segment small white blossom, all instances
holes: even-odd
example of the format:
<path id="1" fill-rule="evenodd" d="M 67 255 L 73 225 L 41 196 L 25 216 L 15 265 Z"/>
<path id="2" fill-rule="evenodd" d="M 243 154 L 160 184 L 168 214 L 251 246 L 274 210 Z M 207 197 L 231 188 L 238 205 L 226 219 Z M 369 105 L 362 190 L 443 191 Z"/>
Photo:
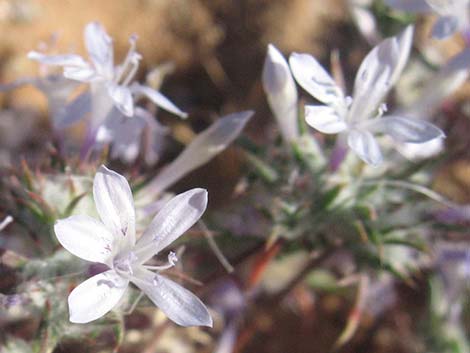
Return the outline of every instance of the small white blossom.
<path id="1" fill-rule="evenodd" d="M 411 119 L 396 115 L 381 116 L 386 112 L 386 107 L 383 101 L 391 88 L 398 78 L 408 58 L 413 36 L 413 30 L 411 26 L 395 37 L 389 38 L 383 41 L 370 52 L 363 61 L 357 73 L 354 86 L 353 97 L 347 97 L 335 83 L 333 79 L 311 55 L 293 53 L 289 61 L 295 80 L 310 94 L 326 105 L 306 105 L 305 110 L 305 119 L 308 124 L 321 132 L 328 134 L 343 133 L 347 135 L 347 142 L 350 148 L 365 162 L 375 166 L 380 164 L 383 159 L 381 150 L 373 134 L 380 133 L 390 136 L 395 142 L 420 144 L 444 136 L 441 130 L 428 122 Z"/>
<path id="2" fill-rule="evenodd" d="M 123 296 L 130 281 L 139 288 L 174 322 L 183 326 L 193 326 L 197 325 L 212 326 L 212 319 L 205 305 L 193 294 L 176 283 L 158 273 L 173 266 L 177 260 L 176 255 L 170 251 L 167 265 L 159 266 L 149 266 L 144 264 L 189 229 L 202 215 L 207 205 L 207 192 L 203 189 L 193 189 L 176 196 L 163 206 L 141 237 L 136 241 L 134 202 L 129 185 L 124 177 L 102 165 L 95 176 L 93 187 L 93 195 L 100 220 L 79 214 L 59 221 L 54 226 L 55 233 L 62 246 L 75 255 L 85 260 L 102 263 L 108 266 L 109 270 L 90 278 L 75 288 L 70 294 L 68 300 L 71 323 L 85 323 L 98 319 L 115 307 Z"/>
<path id="3" fill-rule="evenodd" d="M 296 86 L 288 65 L 283 56 L 274 45 L 269 44 L 264 64 L 262 78 L 263 87 L 266 94 L 271 109 L 278 123 L 282 135 L 285 141 L 290 142 L 294 141 L 299 137 L 298 126 L 298 96 Z"/>
<path id="4" fill-rule="evenodd" d="M 385 0 L 386 4 L 394 8 L 399 10 L 418 13 L 423 12 L 432 12 L 436 14 L 438 18 L 432 29 L 432 36 L 439 39 L 443 39 L 451 35 L 456 32 L 463 32 L 469 30 L 470 28 L 469 8 L 470 2 L 469 0 Z"/>
<path id="5" fill-rule="evenodd" d="M 130 117 L 134 116 L 134 101 L 144 96 L 163 109 L 185 118 L 187 114 L 183 112 L 159 92 L 149 87 L 132 82 L 138 69 L 141 56 L 136 50 L 136 36 L 130 37 L 131 46 L 123 63 L 114 67 L 113 41 L 98 22 L 91 22 L 85 27 L 84 36 L 85 45 L 89 56 L 89 62 L 77 54 L 47 55 L 34 51 L 28 52 L 28 57 L 45 65 L 59 66 L 63 67 L 64 76 L 69 79 L 89 83 L 95 86 L 103 85 L 108 95 L 112 100 L 115 106 L 126 116 Z"/>

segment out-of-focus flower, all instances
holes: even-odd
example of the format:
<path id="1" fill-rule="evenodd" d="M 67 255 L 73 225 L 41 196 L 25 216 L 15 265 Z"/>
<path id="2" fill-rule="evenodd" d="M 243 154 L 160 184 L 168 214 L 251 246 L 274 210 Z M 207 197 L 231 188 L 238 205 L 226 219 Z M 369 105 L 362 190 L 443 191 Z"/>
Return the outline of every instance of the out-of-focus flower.
<path id="1" fill-rule="evenodd" d="M 305 110 L 305 117 L 308 124 L 319 131 L 329 134 L 346 133 L 348 145 L 362 160 L 371 165 L 378 166 L 383 160 L 381 150 L 373 134 L 380 133 L 390 136 L 395 142 L 421 144 L 435 139 L 444 137 L 444 133 L 438 128 L 427 122 L 394 115 L 382 116 L 386 111 L 386 107 L 383 102 L 388 92 L 397 80 L 405 65 L 410 51 L 414 28 L 410 26 L 397 36 L 386 39 L 369 53 L 363 61 L 356 75 L 353 97 L 345 97 L 342 91 L 335 83 L 333 79 L 311 55 L 293 53 L 290 58 L 290 65 L 296 81 L 310 94 L 326 105 L 306 105 Z"/>
<path id="2" fill-rule="evenodd" d="M 298 126 L 298 96 L 296 86 L 288 65 L 283 56 L 274 45 L 269 44 L 263 70 L 262 81 L 264 90 L 267 96 L 268 102 L 274 115 L 277 120 L 282 136 L 286 142 L 291 142 L 295 140 L 299 137 Z"/>
<path id="3" fill-rule="evenodd" d="M 96 140 L 97 144 L 112 144 L 110 157 L 113 159 L 120 159 L 126 163 L 133 163 L 141 151 L 143 134 L 145 134 L 144 158 L 148 165 L 153 165 L 159 158 L 159 153 L 162 148 L 163 141 L 168 132 L 168 128 L 160 124 L 149 111 L 137 106 L 134 111 L 134 118 L 129 118 L 118 112 L 111 118 L 106 120 L 102 126 L 98 129 Z"/>
<path id="4" fill-rule="evenodd" d="M 438 17 L 438 18 L 432 29 L 432 36 L 439 39 L 443 39 L 451 35 L 456 32 L 464 32 L 470 29 L 469 7 L 470 1 L 468 0 L 385 0 L 386 4 L 394 8 L 399 10 L 417 13 L 426 12 L 434 12 Z"/>
<path id="5" fill-rule="evenodd" d="M 465 81 L 468 77 L 470 68 L 470 49 L 465 49 L 453 57 L 445 64 L 440 68 L 438 72 L 429 79 L 421 90 L 420 96 L 416 101 L 412 102 L 410 106 L 405 108 L 404 111 L 413 116 L 423 118 L 431 116 L 439 106 L 441 106 L 445 99 L 455 92 Z"/>
<path id="6" fill-rule="evenodd" d="M 129 185 L 124 177 L 102 166 L 96 174 L 93 185 L 93 194 L 97 211 L 101 221 L 88 216 L 79 215 L 60 220 L 54 226 L 55 233 L 62 246 L 75 255 L 85 260 L 102 263 L 108 266 L 109 270 L 94 276 L 79 285 L 71 292 L 68 300 L 70 313 L 70 321 L 77 323 L 85 323 L 98 319 L 114 308 L 123 296 L 130 281 L 139 288 L 174 322 L 183 326 L 192 326 L 197 325 L 212 326 L 212 319 L 205 305 L 193 294 L 176 283 L 160 275 L 159 272 L 172 267 L 178 259 L 172 251 L 168 256 L 168 264 L 161 266 L 143 265 L 185 232 L 201 217 L 207 206 L 207 192 L 203 189 L 192 189 L 173 198 L 163 207 L 140 238 L 136 242 L 135 221 L 135 213 L 132 195 Z"/>
<path id="7" fill-rule="evenodd" d="M 348 3 L 351 14 L 354 21 L 360 32 L 368 42 L 372 45 L 376 45 L 379 41 L 381 37 L 379 32 L 377 29 L 377 24 L 374 16 L 369 8 L 372 4 L 373 0 L 349 0 Z"/>
<path id="8" fill-rule="evenodd" d="M 136 36 L 130 38 L 131 47 L 123 63 L 114 67 L 114 56 L 112 40 L 99 22 L 91 22 L 85 27 L 84 38 L 90 61 L 87 61 L 79 55 L 72 54 L 58 55 L 47 55 L 34 51 L 28 52 L 28 57 L 45 65 L 62 66 L 66 78 L 82 82 L 86 82 L 96 86 L 98 84 L 103 85 L 114 104 L 124 115 L 130 117 L 134 116 L 134 100 L 140 96 L 145 96 L 157 105 L 166 110 L 182 117 L 187 116 L 163 95 L 150 87 L 141 85 L 132 81 L 137 71 L 141 56 L 136 50 Z"/>
<path id="9" fill-rule="evenodd" d="M 77 88 L 78 83 L 67 79 L 60 75 L 49 74 L 43 77 L 25 77 L 4 85 L 0 85 L 0 92 L 11 90 L 27 85 L 31 85 L 37 88 L 46 96 L 51 119 L 51 124 L 55 131 L 60 131 L 71 125 L 83 117 L 86 108 L 85 107 L 89 102 L 84 101 L 90 97 L 82 94 L 72 100 L 69 99 L 71 94 Z"/>
<path id="10" fill-rule="evenodd" d="M 459 317 L 462 310 L 462 300 L 467 293 L 468 293 L 470 276 L 470 248 L 469 244 L 464 242 L 460 243 L 441 242 L 436 244 L 435 249 L 437 259 L 436 263 L 437 269 L 441 276 L 445 290 L 446 303 L 449 308 L 450 315 L 455 318 Z"/>
<path id="11" fill-rule="evenodd" d="M 230 279 L 224 279 L 214 287 L 210 296 L 211 307 L 223 317 L 225 323 L 222 333 L 214 350 L 214 353 L 232 353 L 235 347 L 239 326 L 243 316 L 244 311 L 247 305 L 247 299 L 245 295 L 234 280 Z"/>
<path id="12" fill-rule="evenodd" d="M 429 120 L 436 112 L 443 103 L 445 99 L 455 92 L 465 81 L 468 77 L 470 68 L 470 49 L 465 49 L 449 60 L 424 86 L 418 99 L 403 109 L 400 110 L 395 114 L 409 118 Z M 435 155 L 442 151 L 444 146 L 443 139 L 439 138 L 421 144 L 417 144 L 409 143 L 397 144 L 398 151 L 406 157 L 413 160 L 427 158 Z"/>
<path id="13" fill-rule="evenodd" d="M 447 207 L 443 209 L 436 212 L 435 217 L 441 222 L 449 224 L 470 223 L 470 204 L 465 204 L 463 205 L 452 205 L 452 207 Z"/>
<path id="14" fill-rule="evenodd" d="M 54 55 L 46 55 L 35 51 L 29 52 L 28 57 L 37 61 L 44 66 L 58 66 L 63 67 L 64 76 L 60 76 L 61 80 L 45 78 L 23 83 L 32 83 L 45 92 L 50 100 L 54 129 L 63 130 L 83 118 L 87 118 L 87 133 L 81 149 L 81 155 L 84 159 L 91 150 L 99 148 L 106 144 L 111 144 L 111 158 L 118 158 L 127 163 L 132 163 L 141 151 L 141 136 L 146 135 L 146 141 L 144 157 L 148 164 L 154 164 L 158 158 L 162 137 L 166 131 L 154 118 L 151 113 L 134 104 L 144 97 L 165 110 L 184 118 L 188 115 L 182 111 L 167 98 L 152 87 L 133 82 L 141 57 L 136 50 L 136 36 L 130 38 L 131 47 L 123 63 L 115 66 L 112 40 L 98 22 L 93 22 L 86 25 L 84 33 L 85 45 L 88 52 L 89 61 L 76 54 Z M 75 97 L 70 97 L 73 89 L 78 83 L 88 83 L 90 89 Z M 67 82 L 76 85 L 71 88 L 63 89 Z M 162 67 L 160 77 L 169 70 Z"/>

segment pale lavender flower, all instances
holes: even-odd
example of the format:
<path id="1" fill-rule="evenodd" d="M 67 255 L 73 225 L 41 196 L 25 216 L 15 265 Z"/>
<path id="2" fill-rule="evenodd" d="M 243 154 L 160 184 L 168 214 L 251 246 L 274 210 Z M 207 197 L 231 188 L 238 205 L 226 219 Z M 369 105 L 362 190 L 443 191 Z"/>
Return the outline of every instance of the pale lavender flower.
<path id="1" fill-rule="evenodd" d="M 70 314 L 70 321 L 76 323 L 85 323 L 98 319 L 115 307 L 123 296 L 130 282 L 134 283 L 139 288 L 174 322 L 183 326 L 192 326 L 197 325 L 212 326 L 212 319 L 205 305 L 193 294 L 176 283 L 158 273 L 172 267 L 177 260 L 176 255 L 171 251 L 168 256 L 168 264 L 161 266 L 149 266 L 144 264 L 184 233 L 200 218 L 207 206 L 207 192 L 203 189 L 193 189 L 176 196 L 166 203 L 140 238 L 136 240 L 134 203 L 129 185 L 124 177 L 102 165 L 94 178 L 93 192 L 96 208 L 101 220 L 79 214 L 56 222 L 54 229 L 58 240 L 71 253 L 87 261 L 103 263 L 108 266 L 109 270 L 94 276 L 77 286 L 70 294 L 68 299 Z"/>
<path id="2" fill-rule="evenodd" d="M 436 263 L 438 272 L 440 274 L 445 290 L 445 302 L 450 321 L 458 321 L 462 314 L 463 307 L 462 302 L 468 292 L 470 281 L 470 247 L 468 243 L 464 242 L 455 243 L 445 242 L 436 243 L 435 250 L 437 257 Z"/>
<path id="3" fill-rule="evenodd" d="M 379 133 L 387 135 L 392 138 L 395 142 L 420 144 L 438 138 L 443 138 L 444 134 L 440 129 L 427 122 L 395 115 L 382 116 L 387 111 L 384 101 L 387 94 L 400 75 L 406 63 L 410 51 L 414 28 L 410 26 L 397 36 L 386 39 L 373 49 L 363 61 L 357 73 L 354 86 L 353 97 L 346 97 L 342 91 L 335 83 L 333 79 L 311 55 L 293 53 L 289 60 L 291 69 L 296 80 L 302 87 L 314 97 L 326 105 L 306 105 L 305 110 L 305 117 L 308 124 L 321 132 L 328 134 L 342 133 L 346 135 L 349 147 L 365 162 L 374 166 L 380 165 L 383 159 L 381 151 L 374 134 Z"/>
<path id="4" fill-rule="evenodd" d="M 113 158 L 118 158 L 127 163 L 133 162 L 139 153 L 142 134 L 146 131 L 148 144 L 146 150 L 149 154 L 145 160 L 151 164 L 156 161 L 158 152 L 154 149 L 161 146 L 157 140 L 163 135 L 165 130 L 142 108 L 136 107 L 135 103 L 142 98 L 146 98 L 163 109 L 184 118 L 188 115 L 183 112 L 161 93 L 150 87 L 133 82 L 141 57 L 136 50 L 136 36 L 131 37 L 130 41 L 131 47 L 123 63 L 115 66 L 112 40 L 98 22 L 91 22 L 85 28 L 84 35 L 85 43 L 88 53 L 89 61 L 76 54 L 54 55 L 46 55 L 35 51 L 29 52 L 28 57 L 46 66 L 63 66 L 64 77 L 68 79 L 89 84 L 90 90 L 83 93 L 67 105 L 60 117 L 62 126 L 66 127 L 84 117 L 88 117 L 87 135 L 82 146 L 81 157 L 85 158 L 92 149 L 101 147 L 105 144 L 112 143 L 111 153 Z"/>
<path id="5" fill-rule="evenodd" d="M 385 0 L 386 4 L 395 9 L 405 11 L 416 13 L 424 13 L 431 12 L 436 14 L 438 18 L 432 29 L 432 36 L 439 39 L 443 39 L 457 32 L 467 32 L 470 28 L 469 8 L 470 2 L 469 0 Z"/>
<path id="6" fill-rule="evenodd" d="M 86 111 L 88 103 L 90 102 L 86 101 L 89 97 L 83 94 L 70 101 L 70 96 L 77 87 L 78 83 L 67 79 L 60 75 L 49 74 L 43 77 L 25 77 L 4 85 L 0 85 L 0 92 L 8 91 L 14 89 L 27 85 L 31 85 L 37 88 L 46 96 L 50 113 L 52 126 L 55 131 L 59 132 L 81 119 Z"/>
<path id="7" fill-rule="evenodd" d="M 240 323 L 247 305 L 247 299 L 245 295 L 236 283 L 231 279 L 230 279 L 220 281 L 213 289 L 210 298 L 212 306 L 221 316 L 224 320 L 224 328 L 214 350 L 214 353 L 232 353 L 234 350 Z"/>
<path id="8" fill-rule="evenodd" d="M 141 56 L 136 50 L 136 36 L 131 37 L 130 42 L 131 46 L 123 63 L 114 67 L 114 56 L 112 39 L 105 31 L 101 24 L 97 22 L 91 22 L 85 27 L 84 36 L 85 45 L 89 56 L 89 62 L 77 54 L 47 55 L 34 51 L 28 52 L 28 57 L 45 65 L 59 66 L 63 67 L 64 76 L 69 79 L 89 83 L 99 90 L 105 90 L 114 104 L 125 116 L 132 117 L 134 113 L 134 101 L 141 96 L 145 96 L 161 108 L 182 117 L 187 116 L 162 94 L 152 88 L 132 82 L 138 69 Z"/>
<path id="9" fill-rule="evenodd" d="M 150 112 L 137 106 L 134 110 L 134 118 L 125 117 L 120 111 L 115 111 L 114 115 L 106 120 L 99 128 L 97 132 L 96 139 L 97 147 L 101 144 L 111 144 L 110 158 L 115 159 L 119 159 L 126 163 L 133 163 L 143 148 L 145 152 L 143 157 L 148 165 L 153 165 L 159 158 L 159 154 L 163 147 L 163 141 L 168 132 L 168 128 L 159 123 Z M 146 145 L 141 144 L 143 139 Z M 145 133 L 145 140 L 143 138 Z"/>
<path id="10" fill-rule="evenodd" d="M 22 294 L 15 294 L 7 295 L 0 293 L 0 308 L 9 310 L 12 307 L 24 305 L 28 303 L 28 299 Z"/>
<path id="11" fill-rule="evenodd" d="M 288 65 L 283 56 L 274 45 L 269 44 L 264 64 L 262 78 L 263 87 L 266 94 L 271 109 L 278 123 L 282 136 L 286 142 L 290 142 L 294 141 L 299 137 L 298 124 L 298 96 L 296 86 Z"/>
<path id="12" fill-rule="evenodd" d="M 442 222 L 449 224 L 470 223 L 470 204 L 466 204 L 462 205 L 450 205 L 453 207 L 447 207 L 443 209 L 439 210 L 434 214 L 437 219 Z"/>

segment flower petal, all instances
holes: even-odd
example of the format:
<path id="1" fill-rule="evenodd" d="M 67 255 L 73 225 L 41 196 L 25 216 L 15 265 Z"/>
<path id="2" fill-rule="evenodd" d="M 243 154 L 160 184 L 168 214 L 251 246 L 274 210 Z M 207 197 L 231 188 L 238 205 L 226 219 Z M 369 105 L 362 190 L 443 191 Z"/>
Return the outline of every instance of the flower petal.
<path id="1" fill-rule="evenodd" d="M 385 0 L 385 3 L 389 6 L 394 8 L 398 10 L 412 12 L 426 12 L 431 10 L 431 8 L 427 2 L 426 0 Z"/>
<path id="2" fill-rule="evenodd" d="M 399 143 L 395 146 L 399 153 L 403 155 L 406 158 L 413 161 L 425 159 L 436 156 L 443 151 L 444 147 L 444 141 L 442 138 L 438 138 L 420 144 L 412 143 Z"/>
<path id="3" fill-rule="evenodd" d="M 376 140 L 372 134 L 369 131 L 353 130 L 348 134 L 348 144 L 351 149 L 365 162 L 373 166 L 377 166 L 382 163 L 383 158 L 379 147 Z"/>
<path id="4" fill-rule="evenodd" d="M 358 121 L 362 121 L 367 119 L 374 115 L 376 110 L 398 78 L 401 73 L 408 58 L 411 47 L 413 35 L 413 26 L 408 26 L 405 30 L 395 37 L 388 38 L 372 49 L 363 61 L 356 75 L 354 87 L 353 102 L 351 106 L 348 122 Z"/>
<path id="5" fill-rule="evenodd" d="M 87 323 L 103 316 L 116 306 L 124 294 L 127 288 L 129 281 L 121 277 L 114 270 L 110 270 L 94 276 L 83 282 L 72 291 L 68 297 L 68 301 L 70 316 L 70 321 L 74 323 Z"/>
<path id="6" fill-rule="evenodd" d="M 282 135 L 285 141 L 294 141 L 299 137 L 298 124 L 298 98 L 296 86 L 288 65 L 283 56 L 274 45 L 269 44 L 268 49 L 263 68 L 262 81 L 264 90 L 267 96 L 268 102 L 279 126 Z"/>
<path id="7" fill-rule="evenodd" d="M 328 106 L 322 106 L 306 105 L 305 108 L 305 119 L 308 125 L 314 128 L 323 133 L 330 134 L 335 134 L 343 131 L 347 129 L 347 124 L 343 118 L 339 116 L 335 109 Z"/>
<path id="8" fill-rule="evenodd" d="M 99 79 L 101 78 L 97 75 L 95 70 L 90 67 L 65 67 L 64 70 L 64 77 L 68 78 L 69 79 L 78 81 L 83 82 L 89 82 L 94 81 Z"/>
<path id="9" fill-rule="evenodd" d="M 146 127 L 144 133 L 144 158 L 147 165 L 153 165 L 159 160 L 162 153 L 165 147 L 165 138 L 168 134 L 169 130 L 168 127 L 164 126 L 157 120 L 155 118 L 152 113 L 142 108 L 137 107 L 135 111 L 135 118 L 141 119 L 145 124 Z"/>
<path id="10" fill-rule="evenodd" d="M 350 10 L 356 26 L 357 26 L 361 34 L 365 37 L 369 44 L 376 44 L 379 40 L 380 36 L 379 31 L 377 27 L 377 22 L 375 16 L 370 8 L 360 0 L 358 1 L 350 0 L 349 3 Z"/>
<path id="11" fill-rule="evenodd" d="M 414 143 L 418 144 L 427 142 L 436 139 L 446 137 L 443 131 L 431 123 L 421 120 L 405 118 L 397 116 L 388 116 L 379 119 L 375 119 L 377 122 L 370 126 L 370 129 L 387 134 L 395 140 L 402 143 Z"/>
<path id="12" fill-rule="evenodd" d="M 164 312 L 166 316 L 177 324 L 183 326 L 205 326 L 212 327 L 213 322 L 207 308 L 198 297 L 178 284 L 160 275 L 151 272 L 142 268 L 135 269 L 134 275 L 131 279 L 133 283 L 143 291 L 152 301 L 156 305 Z"/>
<path id="13" fill-rule="evenodd" d="M 470 49 L 463 50 L 448 61 L 444 66 L 439 69 L 438 73 L 433 75 L 426 83 L 420 93 L 419 99 L 412 103 L 412 105 L 404 110 L 404 114 L 408 116 L 427 119 L 432 116 L 435 112 L 442 104 L 444 100 L 458 89 L 465 81 L 469 77 L 470 63 Z"/>
<path id="14" fill-rule="evenodd" d="M 338 104 L 342 104 L 344 100 L 344 96 L 342 91 L 336 84 L 333 79 L 322 67 L 313 56 L 306 54 L 292 53 L 289 59 L 290 67 L 297 83 L 315 98 L 324 103 L 329 105 Z"/>
<path id="15" fill-rule="evenodd" d="M 229 146 L 239 135 L 253 114 L 252 110 L 243 112 L 233 113 L 219 119 L 208 128 L 196 136 L 194 140 L 190 143 L 176 159 L 167 166 L 145 187 L 141 189 L 141 193 L 148 193 L 157 194 L 164 190 L 184 176 L 195 169 L 206 163 Z"/>
<path id="16" fill-rule="evenodd" d="M 88 113 L 90 112 L 91 106 L 91 96 L 89 92 L 84 92 L 68 103 L 64 107 L 60 107 L 56 114 L 52 115 L 54 128 L 58 130 L 62 130 L 72 125 L 84 117 Z"/>
<path id="17" fill-rule="evenodd" d="M 426 0 L 429 6 L 438 14 L 442 16 L 453 14 L 457 15 L 459 10 L 462 11 L 468 10 L 468 0 Z"/>
<path id="18" fill-rule="evenodd" d="M 129 117 L 133 117 L 134 113 L 134 103 L 131 91 L 128 87 L 114 84 L 108 84 L 108 92 L 110 96 L 113 100 L 116 107 L 125 115 Z"/>
<path id="19" fill-rule="evenodd" d="M 432 29 L 432 37 L 439 39 L 444 39 L 450 36 L 457 31 L 459 26 L 459 22 L 458 17 L 450 15 L 448 16 L 443 16 L 438 18 Z"/>
<path id="20" fill-rule="evenodd" d="M 16 89 L 25 85 L 29 85 L 29 84 L 37 86 L 42 81 L 38 78 L 28 77 L 24 77 L 8 83 L 4 84 L 0 84 L 0 92 L 5 92 Z M 40 89 L 42 88 L 37 87 Z M 47 76 L 46 79 L 47 81 Z"/>
<path id="21" fill-rule="evenodd" d="M 147 86 L 140 85 L 136 83 L 131 86 L 132 91 L 136 93 L 136 94 L 140 94 L 144 95 L 149 99 L 156 105 L 161 108 L 167 111 L 183 118 L 187 118 L 188 114 L 179 109 L 179 108 L 166 97 L 158 91 L 151 88 Z"/>
<path id="22" fill-rule="evenodd" d="M 200 218 L 204 212 L 207 206 L 207 192 L 205 189 L 195 188 L 180 194 L 174 197 L 166 203 L 154 218 L 151 223 L 138 241 L 135 248 L 135 254 L 138 256 L 140 263 L 144 263 L 153 256 L 173 242 L 195 224 Z"/>
<path id="23" fill-rule="evenodd" d="M 94 262 L 98 262 L 110 265 L 112 260 L 114 247 L 115 238 L 111 232 L 107 229 L 103 223 L 91 217 L 82 215 L 76 215 L 57 221 L 54 226 L 54 230 L 57 238 L 63 247 L 76 256 L 88 261 Z"/>
<path id="24" fill-rule="evenodd" d="M 112 39 L 106 32 L 101 24 L 97 22 L 91 22 L 85 27 L 84 36 L 85 44 L 89 55 L 97 71 L 106 78 L 111 79 L 113 75 L 114 64 L 113 53 L 113 46 Z"/>
<path id="25" fill-rule="evenodd" d="M 95 176 L 93 186 L 93 194 L 95 203 L 99 216 L 103 222 L 117 240 L 120 249 L 130 249 L 135 243 L 135 213 L 132 194 L 127 180 L 119 174 L 106 168 L 105 166 L 101 166 Z"/>
<path id="26" fill-rule="evenodd" d="M 37 61 L 45 65 L 62 66 L 67 67 L 69 66 L 79 68 L 79 67 L 84 68 L 89 67 L 89 65 L 81 56 L 73 54 L 55 55 L 47 55 L 34 51 L 30 51 L 27 56 L 29 59 Z"/>
<path id="27" fill-rule="evenodd" d="M 141 138 L 143 131 L 146 127 L 146 122 L 139 117 L 135 116 L 131 118 L 125 116 L 119 113 L 109 116 L 105 123 L 100 129 L 101 129 L 100 133 L 106 132 L 107 137 L 112 141 L 111 154 L 111 159 L 120 159 L 126 163 L 132 163 L 137 157 L 139 153 L 141 145 Z"/>

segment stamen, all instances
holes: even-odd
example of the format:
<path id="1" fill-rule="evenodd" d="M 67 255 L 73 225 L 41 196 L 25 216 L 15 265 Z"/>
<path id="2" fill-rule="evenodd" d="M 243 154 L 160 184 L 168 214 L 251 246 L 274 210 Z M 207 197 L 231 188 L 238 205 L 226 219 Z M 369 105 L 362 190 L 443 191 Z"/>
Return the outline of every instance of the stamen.
<path id="1" fill-rule="evenodd" d="M 178 260 L 176 253 L 171 251 L 168 255 L 168 263 L 164 265 L 160 266 L 152 266 L 144 265 L 145 268 L 150 270 L 161 271 L 166 270 L 170 268 L 175 266 Z"/>
<path id="2" fill-rule="evenodd" d="M 127 74 L 122 83 L 123 86 L 126 86 L 131 82 L 135 75 L 137 71 L 139 66 L 139 62 L 142 57 L 139 53 L 133 53 L 135 54 L 133 58 L 131 60 L 129 65 L 130 67 Z"/>
<path id="3" fill-rule="evenodd" d="M 119 256 L 114 262 L 114 268 L 119 272 L 127 273 L 128 274 L 133 275 L 133 271 L 132 264 L 138 260 L 138 258 L 134 252 L 130 252 L 121 258 Z"/>
<path id="4" fill-rule="evenodd" d="M 175 266 L 178 260 L 177 256 L 175 252 L 171 251 L 168 255 L 168 264 L 163 266 L 145 266 L 146 268 L 160 271 L 168 269 Z M 158 286 L 160 279 L 158 275 L 156 275 L 153 280 L 153 285 Z"/>
<path id="5" fill-rule="evenodd" d="M 136 52 L 136 45 L 137 37 L 136 35 L 132 35 L 129 40 L 130 44 L 130 47 L 124 61 L 120 66 L 117 74 L 115 78 L 115 82 L 118 83 L 123 80 L 123 85 L 127 85 L 131 81 L 135 74 L 137 70 L 139 65 L 139 61 L 141 60 L 142 56 Z"/>
<path id="6" fill-rule="evenodd" d="M 171 251 L 168 255 L 168 262 L 174 266 L 176 265 L 176 263 L 178 260 L 177 256 L 175 252 Z"/>
<path id="7" fill-rule="evenodd" d="M 379 118 L 381 116 L 388 111 L 388 109 L 386 103 L 382 103 L 379 108 L 378 110 L 379 114 Z"/>

